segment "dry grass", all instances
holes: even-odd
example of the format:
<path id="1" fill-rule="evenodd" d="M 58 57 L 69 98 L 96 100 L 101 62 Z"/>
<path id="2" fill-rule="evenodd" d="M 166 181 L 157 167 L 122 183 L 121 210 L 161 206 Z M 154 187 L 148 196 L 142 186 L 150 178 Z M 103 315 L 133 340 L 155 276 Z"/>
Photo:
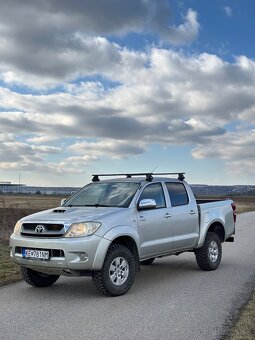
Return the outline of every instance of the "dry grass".
<path id="1" fill-rule="evenodd" d="M 253 196 L 235 196 L 237 197 L 233 197 L 233 199 L 237 206 L 237 213 L 240 213 L 254 211 L 255 209 L 255 197 Z"/>
<path id="2" fill-rule="evenodd" d="M 61 196 L 41 195 L 0 195 L 0 219 L 1 223 L 0 228 L 0 239 L 8 240 L 11 233 L 14 227 L 16 222 L 23 217 L 37 212 L 43 210 L 59 206 L 61 199 L 66 197 Z"/>
<path id="3" fill-rule="evenodd" d="M 0 286 L 6 284 L 15 282 L 21 280 L 20 268 L 17 264 L 13 263 L 10 259 L 10 252 L 8 242 L 0 240 Z"/>
<path id="4" fill-rule="evenodd" d="M 43 210 L 50 208 L 59 206 L 61 199 L 66 197 L 61 196 L 39 195 L 0 195 L 0 265 L 0 285 L 2 285 L 21 280 L 20 268 L 10 260 L 10 256 L 9 253 L 10 251 L 8 239 L 13 230 L 15 223 L 21 218 L 30 214 Z"/>
<path id="5" fill-rule="evenodd" d="M 213 196 L 197 196 L 197 198 L 201 198 L 217 199 L 217 198 L 222 199 L 229 198 L 233 200 L 237 206 L 236 211 L 238 214 L 241 213 L 253 211 L 255 211 L 255 196 Z"/>
<path id="6" fill-rule="evenodd" d="M 242 311 L 234 326 L 230 331 L 228 335 L 224 338 L 227 340 L 242 340 L 244 339 L 251 340 L 255 339 L 255 322 L 254 324 L 255 316 L 255 293 L 254 293 L 248 304 L 246 306 Z"/>
<path id="7" fill-rule="evenodd" d="M 26 209 L 37 209 L 37 211 L 44 210 L 50 208 L 59 206 L 62 198 L 66 198 L 66 196 L 44 195 L 24 195 L 11 194 L 7 195 L 0 195 L 0 208 Z"/>

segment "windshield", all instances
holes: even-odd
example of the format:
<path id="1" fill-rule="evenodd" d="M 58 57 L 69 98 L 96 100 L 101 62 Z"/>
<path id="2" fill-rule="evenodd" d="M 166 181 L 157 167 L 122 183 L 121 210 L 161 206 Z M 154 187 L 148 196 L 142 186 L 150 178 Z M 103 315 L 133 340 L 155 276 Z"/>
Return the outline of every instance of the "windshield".
<path id="1" fill-rule="evenodd" d="M 92 183 L 88 185 L 83 188 L 72 197 L 65 202 L 63 206 L 90 206 L 101 207 L 99 206 L 108 207 L 128 207 L 132 200 L 139 186 L 139 183 L 129 182 L 112 182 L 102 183 Z"/>

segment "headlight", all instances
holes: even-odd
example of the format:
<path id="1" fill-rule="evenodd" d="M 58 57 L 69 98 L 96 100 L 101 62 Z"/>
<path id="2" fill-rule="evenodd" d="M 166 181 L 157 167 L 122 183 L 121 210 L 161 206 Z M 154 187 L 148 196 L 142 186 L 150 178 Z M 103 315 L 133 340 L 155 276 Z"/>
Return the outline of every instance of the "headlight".
<path id="1" fill-rule="evenodd" d="M 91 235 L 96 232 L 101 225 L 101 223 L 97 222 L 84 222 L 82 223 L 76 223 L 72 224 L 65 235 L 65 237 L 83 237 Z"/>
<path id="2" fill-rule="evenodd" d="M 22 223 L 19 219 L 19 222 L 18 220 L 14 228 L 14 234 L 19 235 L 20 235 L 20 231 L 22 224 Z"/>

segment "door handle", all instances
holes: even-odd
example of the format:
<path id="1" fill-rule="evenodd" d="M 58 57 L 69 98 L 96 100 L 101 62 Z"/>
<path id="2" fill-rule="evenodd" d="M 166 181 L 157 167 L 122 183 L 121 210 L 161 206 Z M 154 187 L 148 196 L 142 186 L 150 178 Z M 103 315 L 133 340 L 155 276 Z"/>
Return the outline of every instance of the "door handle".
<path id="1" fill-rule="evenodd" d="M 146 218 L 143 216 L 139 216 L 139 220 L 142 221 L 146 221 Z"/>
<path id="2" fill-rule="evenodd" d="M 172 215 L 168 213 L 166 213 L 164 217 L 166 218 L 170 218 Z"/>
<path id="3" fill-rule="evenodd" d="M 197 213 L 193 210 L 192 210 L 188 213 L 191 215 L 193 215 Z"/>

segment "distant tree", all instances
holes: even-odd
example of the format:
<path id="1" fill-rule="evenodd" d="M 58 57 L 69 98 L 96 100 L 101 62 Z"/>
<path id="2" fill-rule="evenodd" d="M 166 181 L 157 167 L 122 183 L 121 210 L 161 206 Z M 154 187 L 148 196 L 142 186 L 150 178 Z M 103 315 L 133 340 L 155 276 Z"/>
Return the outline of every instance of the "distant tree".
<path id="1" fill-rule="evenodd" d="M 41 192 L 42 191 L 38 190 L 37 189 L 36 194 L 41 194 Z"/>

